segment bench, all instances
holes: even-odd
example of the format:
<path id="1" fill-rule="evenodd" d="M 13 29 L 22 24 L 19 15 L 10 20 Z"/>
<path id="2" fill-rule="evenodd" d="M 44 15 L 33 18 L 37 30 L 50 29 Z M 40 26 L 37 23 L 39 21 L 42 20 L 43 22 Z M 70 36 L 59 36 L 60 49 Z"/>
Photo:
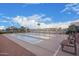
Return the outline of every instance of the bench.
<path id="1" fill-rule="evenodd" d="M 62 41 L 61 44 L 62 51 L 73 54 L 74 55 L 78 54 L 77 53 L 76 40 L 76 35 L 74 34 L 70 35 L 72 34 L 70 34 L 67 39 Z M 74 52 L 69 51 L 65 50 L 64 49 L 65 46 L 68 47 L 74 48 Z"/>

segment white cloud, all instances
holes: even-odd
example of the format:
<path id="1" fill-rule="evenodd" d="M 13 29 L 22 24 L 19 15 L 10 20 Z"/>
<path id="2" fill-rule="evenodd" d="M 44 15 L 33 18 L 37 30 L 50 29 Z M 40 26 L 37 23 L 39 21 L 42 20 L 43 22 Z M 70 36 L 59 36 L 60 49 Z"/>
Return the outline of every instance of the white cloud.
<path id="1" fill-rule="evenodd" d="M 43 22 L 46 21 L 51 21 L 51 18 L 50 17 L 46 17 L 43 13 L 42 15 L 34 15 L 26 17 L 22 16 L 15 16 L 17 17 L 13 18 L 13 21 L 21 25 L 22 26 L 33 28 L 38 28 L 38 25 L 36 24 L 40 23 L 40 28 L 44 28 L 48 26 Z M 43 17 L 44 17 L 44 18 L 43 19 Z"/>
<path id="2" fill-rule="evenodd" d="M 9 22 L 5 20 L 1 21 L 0 22 Z"/>
<path id="3" fill-rule="evenodd" d="M 3 16 L 2 14 L 2 20 L 1 18 L 0 22 L 11 22 L 12 20 L 12 18 L 11 17 Z"/>
<path id="4" fill-rule="evenodd" d="M 68 27 L 71 23 L 78 22 L 79 22 L 79 19 L 72 21 L 62 22 L 52 23 L 54 22 L 50 23 L 43 22 L 45 21 L 49 21 L 53 20 L 49 17 L 44 16 L 46 15 L 34 15 L 26 17 L 22 16 L 17 16 L 13 18 L 13 20 L 14 22 L 19 24 L 19 25 L 31 28 L 35 28 L 33 29 L 41 27 L 39 28 L 61 28 L 59 27 L 64 28 L 68 28 Z M 36 25 L 39 23 L 40 23 L 40 26 Z M 38 21 L 41 20 L 41 22 Z M 45 18 L 42 18 L 43 17 Z"/>
<path id="5" fill-rule="evenodd" d="M 20 25 L 21 26 L 23 26 L 31 28 L 40 28 L 38 27 L 43 28 L 61 28 L 59 27 L 64 28 L 68 28 L 68 26 L 72 23 L 74 23 L 79 22 L 79 19 L 72 21 L 62 22 L 52 23 L 54 22 L 50 23 L 46 23 L 45 21 L 49 21 L 53 20 L 49 17 L 44 16 L 46 15 L 33 15 L 31 16 L 26 17 L 22 16 L 17 16 L 12 19 L 12 22 L 14 22 L 14 25 L 16 23 Z M 9 22 L 5 20 L 2 20 L 4 21 L 0 21 L 3 22 Z M 39 23 L 40 23 L 40 26 L 36 25 Z M 1 26 L 0 28 L 4 28 L 4 26 Z"/>
<path id="6" fill-rule="evenodd" d="M 5 19 L 10 20 L 11 18 L 12 17 L 5 16 L 1 16 Z"/>
<path id="7" fill-rule="evenodd" d="M 70 24 L 70 22 L 57 22 L 59 23 L 54 23 L 48 24 L 48 27 L 51 28 L 61 28 L 59 27 L 64 28 L 68 28 L 68 27 Z"/>
<path id="8" fill-rule="evenodd" d="M 49 21 L 53 20 L 49 17 L 46 18 L 41 21 Z"/>
<path id="9" fill-rule="evenodd" d="M 27 17 L 19 16 L 15 16 L 17 17 L 13 18 L 14 22 L 15 22 L 22 26 L 35 28 L 36 27 L 36 23 L 38 23 L 34 20 L 36 18 L 32 16 L 34 19 L 30 18 L 32 17 Z"/>
<path id="10" fill-rule="evenodd" d="M 5 29 L 5 27 L 4 26 L 0 26 L 0 30 Z"/>
<path id="11" fill-rule="evenodd" d="M 61 13 L 66 12 L 76 12 L 74 13 L 79 14 L 79 4 L 77 3 L 69 3 L 71 4 L 66 4 L 64 9 L 60 11 Z"/>

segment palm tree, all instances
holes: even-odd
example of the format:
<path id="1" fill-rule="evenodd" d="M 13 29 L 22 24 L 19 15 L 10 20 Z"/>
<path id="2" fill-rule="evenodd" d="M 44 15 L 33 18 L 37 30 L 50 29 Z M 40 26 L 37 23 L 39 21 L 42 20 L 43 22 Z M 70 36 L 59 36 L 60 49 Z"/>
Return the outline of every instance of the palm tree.
<path id="1" fill-rule="evenodd" d="M 31 29 L 27 28 L 27 32 L 30 32 L 30 30 Z"/>
<path id="2" fill-rule="evenodd" d="M 40 23 L 36 24 L 38 25 L 38 31 L 40 28 Z M 40 34 L 40 31 L 39 32 Z"/>
<path id="3" fill-rule="evenodd" d="M 40 23 L 37 24 L 39 28 L 40 24 Z"/>
<path id="4" fill-rule="evenodd" d="M 20 27 L 20 32 L 26 32 L 26 28 L 23 26 Z"/>

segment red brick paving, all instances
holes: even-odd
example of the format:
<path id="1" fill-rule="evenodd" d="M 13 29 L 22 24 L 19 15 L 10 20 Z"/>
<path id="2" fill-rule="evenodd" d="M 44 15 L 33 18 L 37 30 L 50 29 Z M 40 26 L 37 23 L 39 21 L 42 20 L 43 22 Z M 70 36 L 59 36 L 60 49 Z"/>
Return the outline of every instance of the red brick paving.
<path id="1" fill-rule="evenodd" d="M 25 49 L 16 43 L 1 35 L 0 36 L 0 56 L 34 56 L 36 55 L 31 52 Z"/>

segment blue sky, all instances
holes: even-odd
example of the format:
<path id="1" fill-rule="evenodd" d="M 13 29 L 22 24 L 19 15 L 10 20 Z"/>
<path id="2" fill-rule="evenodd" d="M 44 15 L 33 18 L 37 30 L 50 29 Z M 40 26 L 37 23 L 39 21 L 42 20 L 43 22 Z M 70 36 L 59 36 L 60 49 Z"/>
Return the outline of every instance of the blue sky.
<path id="1" fill-rule="evenodd" d="M 31 3 L 33 4 L 25 3 L 27 4 L 23 3 L 25 4 L 21 3 L 15 3 L 17 4 L 13 3 L 4 3 L 0 4 L 0 19 L 1 23 L 0 21 L 0 26 L 5 26 L 3 27 L 12 26 L 13 23 L 15 27 L 16 26 L 19 26 L 20 25 L 24 26 L 28 24 L 25 24 L 21 21 L 22 22 L 18 22 L 19 20 L 20 19 L 24 19 L 25 17 L 27 21 L 28 23 L 28 19 L 26 18 L 29 18 L 30 17 L 32 21 L 32 17 L 36 17 L 38 19 L 33 21 L 37 23 L 38 21 L 39 20 L 41 19 L 41 21 L 39 21 L 41 23 L 46 25 L 50 25 L 54 24 L 57 25 L 57 23 L 63 23 L 71 21 L 74 21 L 78 19 L 79 17 L 79 4 L 74 4 L 60 3 L 35 3 L 37 4 Z M 15 19 L 18 18 L 18 20 L 18 21 L 14 22 L 14 18 Z M 7 22 L 2 21 L 4 20 L 7 20 Z M 31 25 L 34 25 L 32 24 L 29 25 L 32 27 Z M 23 23 L 24 25 L 21 24 Z M 29 22 L 31 22 L 30 20 Z M 39 18 L 40 16 L 40 19 Z"/>

